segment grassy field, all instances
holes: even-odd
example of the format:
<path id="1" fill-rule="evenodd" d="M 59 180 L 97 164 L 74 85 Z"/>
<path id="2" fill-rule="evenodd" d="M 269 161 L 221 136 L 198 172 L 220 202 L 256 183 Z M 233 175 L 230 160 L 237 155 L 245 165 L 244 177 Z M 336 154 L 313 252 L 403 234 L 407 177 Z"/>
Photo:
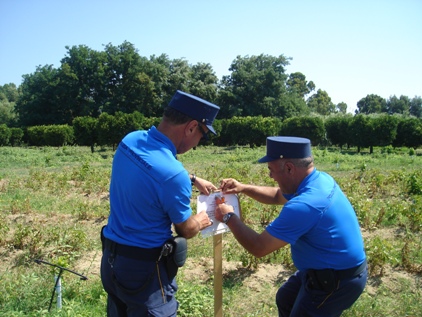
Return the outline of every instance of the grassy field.
<path id="1" fill-rule="evenodd" d="M 0 316 L 105 316 L 106 295 L 102 288 L 99 272 L 99 263 L 101 256 L 99 233 L 102 226 L 106 224 L 109 211 L 108 190 L 113 152 L 110 148 L 98 149 L 92 154 L 88 147 L 32 148 L 0 147 Z M 317 168 L 333 175 L 354 205 L 361 227 L 369 260 L 370 278 L 366 289 L 358 301 L 342 316 L 422 316 L 422 249 L 422 151 L 388 148 L 375 148 L 374 155 L 367 152 L 356 153 L 356 149 L 344 151 L 327 148 L 313 148 Z M 223 235 L 223 316 L 276 316 L 275 295 L 278 288 L 294 270 L 288 247 L 261 259 L 253 258 L 241 248 L 229 232 Z M 269 177 L 266 164 L 257 164 L 256 160 L 265 153 L 265 148 L 201 146 L 179 157 L 189 171 L 218 184 L 221 178 L 232 177 L 246 183 L 275 185 Z M 180 270 L 178 277 L 179 291 L 176 296 L 181 304 L 178 316 L 213 316 L 213 240 L 199 235 L 189 241 L 188 263 Z M 246 223 L 259 232 L 279 213 L 279 207 L 261 205 L 240 194 L 241 209 Z M 86 281 L 66 271 L 62 275 L 63 305 L 61 310 L 57 310 L 55 296 L 49 313 L 55 275 L 59 272 L 48 265 L 37 264 L 34 259 L 41 259 L 67 268 L 89 277 Z M 199 193 L 195 191 L 191 206 L 196 210 L 196 197 Z"/>

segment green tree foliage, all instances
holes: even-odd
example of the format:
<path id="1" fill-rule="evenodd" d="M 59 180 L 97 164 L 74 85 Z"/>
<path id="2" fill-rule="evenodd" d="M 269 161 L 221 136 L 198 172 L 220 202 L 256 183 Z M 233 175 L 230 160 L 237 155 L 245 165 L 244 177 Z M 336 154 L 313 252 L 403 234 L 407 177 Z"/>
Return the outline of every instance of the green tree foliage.
<path id="1" fill-rule="evenodd" d="M 299 72 L 294 72 L 296 73 L 291 73 L 288 78 L 286 83 L 288 92 L 297 94 L 304 99 L 306 95 L 307 95 L 312 92 L 315 88 L 315 84 L 311 81 L 307 82 L 306 80 L 306 76 L 303 74 Z"/>
<path id="2" fill-rule="evenodd" d="M 229 119 L 221 119 L 221 130 L 219 131 L 218 144 L 225 145 L 248 145 L 252 147 L 261 145 L 265 145 L 266 139 L 267 136 L 278 135 L 281 127 L 281 119 L 258 116 L 256 117 L 233 117 Z"/>
<path id="3" fill-rule="evenodd" d="M 145 73 L 149 76 L 154 84 L 154 93 L 153 97 L 157 103 L 157 108 L 161 109 L 161 105 L 167 105 L 170 101 L 174 93 L 171 89 L 172 85 L 169 81 L 171 62 L 167 54 L 162 54 L 158 56 L 152 55 L 149 60 L 144 61 L 143 69 Z M 155 116 L 161 115 L 162 114 L 157 112 Z"/>
<path id="4" fill-rule="evenodd" d="M 161 117 L 145 117 L 140 124 L 140 125 L 139 129 L 144 130 L 146 130 L 152 127 L 152 126 L 156 126 L 157 127 L 161 120 Z M 217 120 L 215 120 L 213 124 L 213 126 L 216 130 L 217 132 L 216 126 Z"/>
<path id="5" fill-rule="evenodd" d="M 12 126 L 16 126 L 17 122 L 17 114 L 15 110 L 16 101 L 20 98 L 20 89 L 18 89 L 14 83 L 9 83 L 11 84 L 6 84 L 0 87 L 0 124 L 5 124 L 10 127 Z"/>
<path id="6" fill-rule="evenodd" d="M 214 102 L 216 101 L 218 79 L 213 70 L 210 64 L 199 63 L 195 65 L 189 65 L 187 61 L 183 59 L 176 59 L 168 63 L 169 70 L 168 77 L 164 86 L 166 98 L 162 100 L 164 105 L 167 105 L 170 101 L 176 90 L 181 90 L 195 95 L 201 98 Z M 155 113 L 158 115 L 162 113 Z"/>
<path id="7" fill-rule="evenodd" d="M 285 68 L 289 63 L 289 59 L 281 55 L 277 57 L 262 54 L 258 56 L 247 56 L 243 57 L 239 56 L 233 61 L 229 69 L 232 73 L 228 76 L 223 76 L 220 86 L 219 97 L 218 103 L 222 105 L 221 114 L 221 118 L 229 118 L 233 116 L 256 116 L 261 115 L 264 117 L 277 116 L 284 111 L 279 108 L 283 108 L 280 97 L 286 94 L 286 87 L 285 83 L 288 76 L 285 73 Z"/>
<path id="8" fill-rule="evenodd" d="M 24 135 L 24 133 L 22 129 L 20 128 L 12 127 L 11 129 L 10 127 L 11 134 L 9 142 L 10 145 L 15 146 L 19 146 L 22 142 Z"/>
<path id="9" fill-rule="evenodd" d="M 0 124 L 0 146 L 4 146 L 9 144 L 9 140 L 11 136 L 11 130 L 5 125 L 7 124 Z"/>
<path id="10" fill-rule="evenodd" d="M 31 126 L 49 124 L 60 124 L 65 123 L 65 118 L 63 118 L 61 110 L 57 106 L 57 99 L 58 97 L 56 88 L 60 82 L 58 74 L 58 70 L 51 65 L 42 66 L 38 66 L 36 72 L 31 75 L 23 75 L 23 82 L 20 86 L 22 93 L 16 104 L 16 110 L 19 114 L 19 122 L 21 126 Z"/>
<path id="11" fill-rule="evenodd" d="M 309 116 L 307 117 L 294 117 L 284 120 L 281 128 L 280 135 L 293 136 L 303 137 L 307 138 L 311 140 L 312 145 L 317 145 L 323 143 L 325 139 L 325 128 L 323 120 L 319 117 L 313 116 Z"/>
<path id="12" fill-rule="evenodd" d="M 83 117 L 76 117 L 72 123 L 74 131 L 75 139 L 75 143 L 79 145 L 91 146 L 91 152 L 94 152 L 94 147 L 98 140 L 97 125 L 98 119 L 88 116 Z"/>
<path id="13" fill-rule="evenodd" d="M 27 131 L 29 145 L 42 146 L 58 146 L 69 145 L 73 144 L 74 140 L 74 135 L 73 128 L 68 125 L 43 125 L 41 126 L 33 126 L 28 128 Z"/>
<path id="14" fill-rule="evenodd" d="M 106 72 L 106 88 L 108 93 L 107 98 L 101 110 L 110 114 L 114 114 L 119 111 L 126 113 L 131 113 L 134 111 L 141 111 L 144 102 L 152 102 L 154 101 L 143 98 L 143 96 L 148 96 L 153 89 L 150 79 L 142 70 L 142 66 L 145 59 L 139 55 L 133 44 L 126 42 L 116 47 L 110 44 L 106 45 L 105 50 L 107 67 Z M 146 106 L 149 110 L 156 105 L 148 104 Z"/>
<path id="15" fill-rule="evenodd" d="M 410 102 L 410 105 L 409 114 L 414 116 L 418 118 L 422 118 L 422 98 L 420 97 L 415 96 Z"/>
<path id="16" fill-rule="evenodd" d="M 176 90 L 182 90 L 215 103 L 217 92 L 217 87 L 218 79 L 213 70 L 211 64 L 199 63 L 193 66 L 189 65 L 187 61 L 183 59 L 170 60 L 166 54 L 158 56 L 152 55 L 149 60 L 143 60 L 142 70 L 148 77 L 153 85 L 150 90 L 144 94 L 147 98 L 151 98 L 152 111 L 146 111 L 144 102 L 140 112 L 146 116 L 153 116 L 157 117 L 162 115 L 162 105 L 168 105 Z"/>
<path id="17" fill-rule="evenodd" d="M 412 115 L 420 118 L 422 115 L 422 98 L 416 96 L 412 99 L 406 96 L 402 95 L 400 97 L 392 96 L 387 100 L 377 95 L 371 94 L 360 100 L 357 104 L 356 114 L 387 113 L 391 115 L 395 114 Z"/>
<path id="18" fill-rule="evenodd" d="M 0 86 L 0 101 L 2 100 L 6 100 L 10 102 L 15 102 L 18 100 L 19 96 L 19 91 L 15 84 L 14 83 L 11 83 Z"/>
<path id="19" fill-rule="evenodd" d="M 394 146 L 405 146 L 409 147 L 416 148 L 422 145 L 422 119 L 413 117 L 400 117 L 397 127 L 397 135 L 393 143 Z"/>
<path id="20" fill-rule="evenodd" d="M 258 139 L 263 131 L 271 136 L 274 127 L 272 122 L 264 121 L 271 117 L 277 122 L 290 118 L 310 116 L 311 112 L 325 116 L 338 113 L 345 114 L 348 106 L 344 103 L 333 104 L 327 92 L 320 89 L 304 101 L 315 89 L 315 84 L 298 71 L 288 75 L 285 70 L 291 59 L 281 55 L 237 56 L 230 66 L 231 73 L 219 82 L 210 64 L 202 63 L 191 65 L 184 58 L 172 60 L 165 54 L 148 58 L 140 56 L 133 44 L 126 41 L 116 47 L 110 44 L 104 46 L 104 51 L 95 51 L 84 45 L 66 47 L 67 51 L 58 70 L 51 65 L 38 66 L 33 74 L 23 75 L 23 82 L 19 88 L 12 84 L 0 86 L 0 123 L 10 127 L 22 127 L 74 124 L 77 143 L 89 145 L 93 148 L 95 144 L 116 145 L 125 133 L 138 128 L 146 129 L 157 123 L 162 115 L 162 106 L 168 104 L 177 88 L 218 104 L 221 108 L 215 125 L 223 132 L 220 136 L 210 138 L 209 143 L 232 144 L 237 137 L 239 143 L 253 146 L 261 143 Z M 345 119 L 327 119 L 327 136 L 333 144 L 363 147 L 388 144 L 394 139 L 396 144 L 418 145 L 419 126 L 412 121 L 408 124 L 417 131 L 409 132 L 403 123 L 398 122 L 398 136 L 394 138 L 396 124 L 393 118 L 383 117 L 376 119 L 359 117 L 358 115 L 381 113 L 392 115 L 400 114 L 422 118 L 422 97 L 417 97 L 393 96 L 387 101 L 373 94 L 361 99 L 357 104 L 356 117 L 349 122 L 349 133 L 347 138 L 338 131 L 344 131 Z M 301 135 L 304 131 L 318 129 L 317 135 L 306 134 L 316 144 L 323 141 L 324 137 L 319 135 L 318 125 L 314 121 L 307 126 L 300 120 L 295 119 L 284 128 Z M 234 118 L 233 124 L 218 120 Z M 225 134 L 230 130 L 236 137 Z M 257 124 L 264 124 L 257 132 Z M 40 136 L 35 142 L 44 142 Z M 16 142 L 20 143 L 22 138 L 18 136 Z M 240 117 L 248 118 L 241 121 Z"/>
<path id="21" fill-rule="evenodd" d="M 15 110 L 15 102 L 9 102 L 6 98 L 2 98 L 1 92 L 0 94 L 0 124 L 5 124 L 8 126 L 12 126 L 16 125 L 17 121 L 17 116 L 14 110 Z"/>
<path id="22" fill-rule="evenodd" d="M 306 103 L 301 97 L 295 94 L 285 94 L 280 97 L 280 106 L 277 110 L 277 116 L 283 119 L 289 118 L 297 116 L 305 116 L 310 114 L 311 112 Z"/>
<path id="23" fill-rule="evenodd" d="M 325 122 L 325 126 L 327 138 L 332 144 L 341 147 L 349 143 L 349 132 L 350 128 L 349 127 L 353 118 L 351 114 L 345 115 L 334 115 L 327 118 Z"/>
<path id="24" fill-rule="evenodd" d="M 374 94 L 370 94 L 358 101 L 357 105 L 357 109 L 355 111 L 356 114 L 367 114 L 376 113 L 387 112 L 387 103 L 385 99 L 379 96 Z"/>
<path id="25" fill-rule="evenodd" d="M 11 83 L 0 86 L 0 124 L 5 124 L 10 127 L 16 126 L 17 122 L 17 115 L 15 109 L 16 101 L 19 99 L 20 93 L 15 84 Z"/>
<path id="26" fill-rule="evenodd" d="M 169 80 L 167 86 L 166 85 L 169 95 L 175 92 L 176 90 L 189 91 L 190 67 L 186 59 L 176 59 L 171 61 L 169 66 Z"/>
<path id="27" fill-rule="evenodd" d="M 192 66 L 191 69 L 191 83 L 189 87 L 190 93 L 196 96 L 200 97 L 213 103 L 217 101 L 217 87 L 218 79 L 210 64 L 200 63 Z"/>
<path id="28" fill-rule="evenodd" d="M 341 102 L 336 105 L 336 110 L 334 110 L 338 113 L 346 114 L 347 112 L 347 104 L 343 102 Z"/>
<path id="29" fill-rule="evenodd" d="M 106 76 L 106 53 L 93 50 L 84 45 L 70 47 L 66 46 L 67 54 L 61 61 L 61 66 L 59 70 L 60 84 L 56 92 L 60 97 L 60 101 L 56 106 L 63 108 L 64 112 L 68 113 L 67 121 L 71 122 L 75 117 L 82 116 L 89 116 L 98 117 L 101 112 L 101 108 L 107 97 Z"/>
<path id="30" fill-rule="evenodd" d="M 373 126 L 375 143 L 371 144 L 374 146 L 384 146 L 391 145 L 395 139 L 397 134 L 398 119 L 396 116 L 392 116 L 387 114 L 381 114 L 377 115 L 371 115 L 370 118 L 373 122 Z"/>
<path id="31" fill-rule="evenodd" d="M 398 118 L 387 114 L 368 115 L 358 114 L 352 120 L 350 126 L 350 134 L 352 144 L 358 146 L 358 151 L 359 153 L 361 148 L 370 147 L 370 153 L 373 153 L 373 146 L 382 146 L 391 145 L 396 138 L 398 122 Z"/>
<path id="32" fill-rule="evenodd" d="M 126 41 L 118 46 L 106 45 L 103 52 L 98 52 L 83 45 L 67 47 L 67 54 L 61 61 L 60 69 L 55 69 L 51 66 L 38 67 L 35 73 L 24 76 L 22 87 L 23 94 L 16 108 L 21 117 L 20 125 L 24 126 L 71 123 L 75 117 L 88 116 L 97 117 L 103 112 L 113 115 L 118 112 L 130 113 L 137 111 L 148 117 L 157 117 L 162 115 L 162 106 L 168 103 L 177 89 L 192 93 L 211 101 L 216 101 L 218 80 L 214 73 L 210 64 L 199 63 L 193 66 L 183 59 L 170 60 L 165 54 L 158 57 L 152 56 L 150 60 L 140 56 L 133 44 Z"/>
<path id="33" fill-rule="evenodd" d="M 311 110 L 312 111 L 321 115 L 328 115 L 334 113 L 336 109 L 334 104 L 332 103 L 331 99 L 326 91 L 319 89 L 316 94 L 315 94 L 308 98 L 307 104 L 308 106 Z"/>
<path id="34" fill-rule="evenodd" d="M 349 132 L 350 138 L 350 145 L 358 146 L 358 153 L 362 149 L 360 148 L 369 147 L 372 142 L 370 139 L 373 135 L 373 130 L 370 124 L 370 120 L 369 116 L 361 114 L 355 115 L 350 123 L 350 128 Z"/>
<path id="35" fill-rule="evenodd" d="M 74 133 L 73 128 L 69 125 L 66 124 L 62 125 L 49 125 L 45 127 L 44 138 L 44 144 L 48 146 L 55 146 L 72 145 L 74 142 Z"/>
<path id="36" fill-rule="evenodd" d="M 97 125 L 98 137 L 98 141 L 100 145 L 109 145 L 113 146 L 113 150 L 119 144 L 121 140 L 127 133 L 140 129 L 142 125 L 143 116 L 139 112 L 135 112 L 132 114 L 128 114 L 121 112 L 117 112 L 114 116 L 106 113 L 103 113 L 99 116 Z"/>
<path id="37" fill-rule="evenodd" d="M 395 95 L 390 97 L 387 101 L 387 113 L 392 114 L 409 114 L 410 106 L 411 101 L 410 101 L 409 97 L 401 95 L 398 99 Z"/>
<path id="38" fill-rule="evenodd" d="M 114 118 L 114 116 L 107 113 L 103 113 L 99 116 L 97 125 L 98 135 L 98 139 L 99 145 L 112 145 L 114 150 L 116 145 L 119 143 L 123 135 L 116 133 L 116 125 Z"/>

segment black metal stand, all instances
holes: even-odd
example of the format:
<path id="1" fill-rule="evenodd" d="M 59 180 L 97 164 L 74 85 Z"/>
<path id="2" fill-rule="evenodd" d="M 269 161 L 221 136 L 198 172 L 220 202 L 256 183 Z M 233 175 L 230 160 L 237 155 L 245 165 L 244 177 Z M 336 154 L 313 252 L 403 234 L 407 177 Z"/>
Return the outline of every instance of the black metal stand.
<path id="1" fill-rule="evenodd" d="M 80 277 L 82 281 L 83 280 L 87 280 L 88 279 L 87 277 L 76 272 L 60 266 L 55 264 L 49 263 L 49 262 L 38 259 L 35 259 L 34 262 L 36 262 L 38 264 L 46 264 L 60 269 L 59 275 L 58 276 L 55 282 L 55 284 L 53 288 L 52 296 L 51 297 L 48 311 L 50 311 L 54 296 L 55 291 L 58 283 L 60 280 L 63 271 L 67 271 Z"/>

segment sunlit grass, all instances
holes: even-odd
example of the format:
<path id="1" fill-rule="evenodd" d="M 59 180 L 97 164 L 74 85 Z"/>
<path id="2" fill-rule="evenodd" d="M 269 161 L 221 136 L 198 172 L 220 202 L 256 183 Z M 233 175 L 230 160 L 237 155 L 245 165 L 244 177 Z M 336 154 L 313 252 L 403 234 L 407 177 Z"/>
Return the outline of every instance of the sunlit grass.
<path id="1" fill-rule="evenodd" d="M 106 302 L 98 271 L 98 259 L 101 255 L 99 236 L 100 229 L 107 221 L 109 205 L 108 190 L 113 152 L 111 148 L 99 149 L 93 154 L 88 147 L 68 147 L 22 148 L 0 147 L 0 316 L 46 316 L 54 281 L 54 272 L 49 268 L 35 264 L 33 260 L 37 258 L 79 269 L 90 277 L 86 282 L 67 274 L 64 275 L 63 309 L 59 312 L 53 305 L 52 312 L 53 316 L 104 316 Z M 314 148 L 316 167 L 333 175 L 348 196 L 354 206 L 363 231 L 371 269 L 370 288 L 344 316 L 420 316 L 422 257 L 420 246 L 422 242 L 422 200 L 420 195 L 422 174 L 422 155 L 409 155 L 408 149 L 398 149 L 389 153 L 378 147 L 372 155 L 366 152 L 358 153 L 353 149 L 340 151 L 333 148 Z M 224 316 L 277 316 L 274 294 L 284 280 L 268 283 L 262 282 L 259 289 L 246 287 L 242 281 L 261 265 L 271 265 L 276 270 L 294 270 L 288 247 L 261 259 L 254 258 L 241 247 L 229 232 L 224 237 L 223 259 L 241 265 L 242 269 L 237 268 L 225 275 L 223 286 Z M 257 160 L 265 154 L 265 148 L 201 146 L 178 157 L 188 171 L 211 181 L 217 186 L 222 178 L 233 177 L 243 182 L 264 185 L 276 185 L 269 177 L 266 164 L 257 164 Z M 206 282 L 189 278 L 183 267 L 178 278 L 180 287 L 179 298 L 182 304 L 179 316 L 213 316 L 213 277 L 211 271 Z M 280 208 L 275 206 L 264 206 L 243 195 L 239 196 L 245 221 L 257 231 L 262 231 L 269 222 L 277 216 Z M 200 261 L 214 257 L 212 239 L 199 236 L 189 240 L 189 261 Z M 394 278 L 389 284 L 382 280 L 392 272 L 400 272 L 409 279 Z M 196 208 L 195 200 L 198 192 L 194 191 L 192 209 Z M 88 266 L 81 266 L 81 262 L 87 262 Z"/>

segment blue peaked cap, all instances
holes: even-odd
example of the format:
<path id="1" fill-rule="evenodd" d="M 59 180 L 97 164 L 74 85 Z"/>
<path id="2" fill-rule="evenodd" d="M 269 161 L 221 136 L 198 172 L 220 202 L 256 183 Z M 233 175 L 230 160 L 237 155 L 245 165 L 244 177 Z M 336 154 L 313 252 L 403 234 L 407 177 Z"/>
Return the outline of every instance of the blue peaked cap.
<path id="1" fill-rule="evenodd" d="M 207 127 L 212 133 L 216 135 L 216 133 L 212 125 L 213 122 L 220 108 L 216 105 L 205 100 L 190 94 L 177 90 L 173 97 L 168 106 L 177 110 L 182 113 L 203 124 L 207 126 Z"/>
<path id="2" fill-rule="evenodd" d="M 266 155 L 257 161 L 260 163 L 264 163 L 273 161 L 282 158 L 289 158 L 293 159 L 311 157 L 311 144 L 310 140 L 306 138 L 285 136 L 274 136 L 270 137 L 267 137 L 266 144 Z"/>

